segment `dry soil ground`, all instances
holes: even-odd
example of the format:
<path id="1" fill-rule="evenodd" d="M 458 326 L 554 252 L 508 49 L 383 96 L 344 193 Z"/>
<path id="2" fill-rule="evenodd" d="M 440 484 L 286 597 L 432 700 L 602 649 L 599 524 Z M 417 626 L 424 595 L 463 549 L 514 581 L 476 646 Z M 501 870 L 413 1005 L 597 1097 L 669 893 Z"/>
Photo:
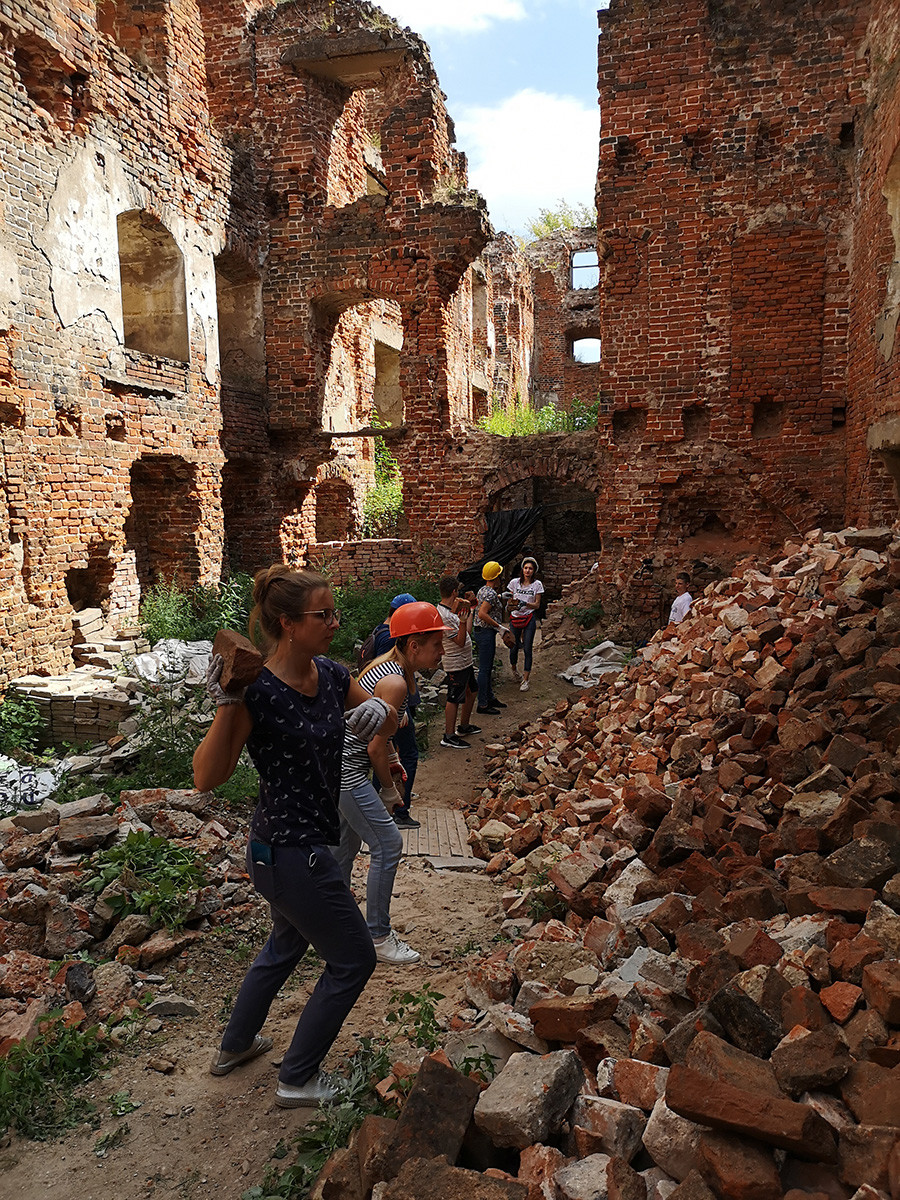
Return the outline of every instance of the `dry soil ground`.
<path id="1" fill-rule="evenodd" d="M 317 975 L 317 967 L 296 973 L 274 1004 L 266 1029 L 275 1039 L 274 1051 L 219 1079 L 208 1072 L 224 1014 L 249 962 L 267 934 L 266 913 L 261 905 L 251 917 L 213 931 L 184 957 L 163 966 L 167 987 L 199 1004 L 200 1017 L 167 1018 L 159 1033 L 141 1035 L 85 1092 L 96 1103 L 100 1124 L 84 1125 L 54 1143 L 35 1143 L 12 1137 L 0 1150 L 2 1195 L 19 1200 L 129 1200 L 154 1196 L 193 1200 L 214 1196 L 237 1200 L 246 1188 L 260 1181 L 274 1146 L 309 1118 L 309 1110 L 281 1110 L 273 1104 L 277 1057 L 288 1042 L 299 1012 Z M 416 991 L 426 983 L 446 996 L 438 1012 L 461 1008 L 467 958 L 496 935 L 499 886 L 480 873 L 436 872 L 414 857 L 400 862 L 392 912 L 395 925 L 423 955 L 420 964 L 402 967 L 379 966 L 324 1065 L 339 1070 L 357 1034 L 382 1034 L 390 996 L 396 989 Z M 432 752 L 421 762 L 416 782 L 419 805 L 450 806 L 469 798 L 482 777 L 482 745 L 540 713 L 570 688 L 554 674 L 572 660 L 567 648 L 537 646 L 531 690 L 523 695 L 504 669 L 498 694 L 509 703 L 501 716 L 475 717 L 485 732 L 472 738 L 471 752 L 438 748 L 442 717 L 432 722 Z M 113 1117 L 107 1098 L 126 1091 L 141 1107 L 124 1117 Z M 130 1130 L 103 1159 L 94 1152 L 98 1138 L 125 1124 Z M 353 885 L 363 891 L 365 862 L 361 859 Z M 173 1065 L 165 1075 L 148 1064 L 162 1058 Z"/>

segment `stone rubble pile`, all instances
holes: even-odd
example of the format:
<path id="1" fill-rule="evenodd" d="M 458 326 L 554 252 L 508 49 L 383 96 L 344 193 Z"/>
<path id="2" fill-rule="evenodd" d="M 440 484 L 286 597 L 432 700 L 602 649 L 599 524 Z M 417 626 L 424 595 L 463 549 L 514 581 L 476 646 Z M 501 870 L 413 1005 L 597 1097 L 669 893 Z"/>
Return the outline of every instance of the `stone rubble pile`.
<path id="1" fill-rule="evenodd" d="M 211 793 L 150 789 L 123 793 L 118 808 L 103 794 L 60 805 L 48 800 L 42 807 L 0 821 L 0 989 L 0 1058 L 18 1041 L 34 1037 L 49 1012 L 62 1007 L 68 1024 L 121 1018 L 125 1004 L 143 990 L 139 973 L 195 943 L 205 928 L 233 916 L 252 900 L 244 863 L 245 831 L 242 825 L 215 818 Z M 125 884 L 117 879 L 97 895 L 87 887 L 89 872 L 84 855 L 123 842 L 130 831 L 152 832 L 191 852 L 205 865 L 207 882 L 193 894 L 184 927 L 173 933 L 139 911 L 120 915 Z M 107 963 L 67 961 L 83 951 Z"/>
<path id="2" fill-rule="evenodd" d="M 570 700 L 488 751 L 488 783 L 473 805 L 471 844 L 505 882 L 502 928 L 514 941 L 472 968 L 466 982 L 471 1008 L 458 1013 L 447 1053 L 459 1066 L 491 1055 L 500 1072 L 483 1092 L 471 1098 L 457 1079 L 455 1101 L 474 1118 L 458 1143 L 427 1153 L 411 1134 L 416 1110 L 380 1137 L 389 1140 L 392 1173 L 372 1176 L 368 1142 L 353 1149 L 379 1200 L 436 1195 L 561 1200 L 897 1200 L 900 1195 L 900 577 L 900 533 L 896 528 L 810 533 L 765 570 L 750 562 L 708 590 L 683 625 L 662 631 L 617 681 Z"/>
<path id="3" fill-rule="evenodd" d="M 140 681 L 124 674 L 118 668 L 99 666 L 80 666 L 74 670 L 58 676 L 23 675 L 10 683 L 10 691 L 33 701 L 39 710 L 43 721 L 42 745 L 53 745 L 103 743 L 105 753 L 110 753 L 105 742 L 118 734 L 122 723 L 131 718 L 140 705 Z"/>
<path id="4" fill-rule="evenodd" d="M 76 666 L 84 665 L 119 670 L 124 660 L 149 649 L 149 644 L 138 629 L 117 629 L 110 625 L 100 608 L 83 608 L 72 615 L 73 635 L 72 653 Z"/>

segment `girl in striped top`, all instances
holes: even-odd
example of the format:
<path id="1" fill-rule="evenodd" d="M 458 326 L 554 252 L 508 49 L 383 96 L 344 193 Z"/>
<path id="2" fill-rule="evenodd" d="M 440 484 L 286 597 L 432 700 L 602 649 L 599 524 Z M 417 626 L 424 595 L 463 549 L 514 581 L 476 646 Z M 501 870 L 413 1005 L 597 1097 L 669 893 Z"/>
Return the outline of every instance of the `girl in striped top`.
<path id="1" fill-rule="evenodd" d="M 390 925 L 390 905 L 395 877 L 402 849 L 402 835 L 368 776 L 372 767 L 391 805 L 402 790 L 401 775 L 396 789 L 391 770 L 389 737 L 375 736 L 368 744 L 348 732 L 345 737 L 342 764 L 340 804 L 341 839 L 336 855 L 346 883 L 350 884 L 354 860 L 363 842 L 370 848 L 370 863 L 367 878 L 366 918 L 379 962 L 412 963 L 419 960 L 419 954 L 399 938 Z M 397 640 L 391 650 L 368 665 L 357 680 L 364 691 L 396 707 L 400 721 L 406 720 L 408 699 L 415 691 L 415 670 L 436 668 L 443 652 L 443 634 L 446 628 L 435 606 L 421 601 L 402 605 L 390 616 L 390 635 Z"/>

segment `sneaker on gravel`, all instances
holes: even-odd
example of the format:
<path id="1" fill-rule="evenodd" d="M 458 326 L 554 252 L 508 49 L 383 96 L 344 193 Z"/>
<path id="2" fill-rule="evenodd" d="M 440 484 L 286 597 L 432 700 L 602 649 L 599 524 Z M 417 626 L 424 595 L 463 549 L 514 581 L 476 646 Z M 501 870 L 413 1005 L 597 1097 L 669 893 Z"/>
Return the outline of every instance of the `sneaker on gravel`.
<path id="1" fill-rule="evenodd" d="M 457 736 L 465 737 L 475 735 L 481 733 L 482 729 L 478 726 L 470 723 L 466 725 L 457 726 Z"/>
<path id="2" fill-rule="evenodd" d="M 440 745 L 445 747 L 465 749 L 470 748 L 469 744 L 462 738 L 455 734 L 449 735 L 445 734 L 441 740 Z"/>
<path id="3" fill-rule="evenodd" d="M 396 932 L 392 930 L 381 942 L 375 942 L 376 957 L 379 962 L 391 964 L 411 964 L 419 961 L 421 955 L 397 936 Z"/>
<path id="4" fill-rule="evenodd" d="M 529 681 L 523 679 L 519 689 L 522 693 L 529 690 Z"/>
<path id="5" fill-rule="evenodd" d="M 500 707 L 493 706 L 483 707 L 479 706 L 476 711 L 482 715 L 499 715 L 500 711 Z"/>
<path id="6" fill-rule="evenodd" d="M 491 701 L 492 706 L 500 709 L 504 709 L 508 707 L 507 703 L 502 701 L 495 697 Z"/>
<path id="7" fill-rule="evenodd" d="M 302 1086 L 287 1084 L 279 1081 L 276 1088 L 275 1099 L 276 1105 L 284 1108 L 307 1107 L 316 1107 L 323 1103 L 334 1100 L 338 1094 L 338 1088 L 329 1075 L 320 1071 Z"/>
<path id="8" fill-rule="evenodd" d="M 249 1048 L 241 1052 L 231 1052 L 220 1050 L 210 1067 L 210 1073 L 219 1076 L 225 1075 L 238 1066 L 247 1061 L 271 1050 L 273 1046 L 272 1038 L 257 1034 Z"/>

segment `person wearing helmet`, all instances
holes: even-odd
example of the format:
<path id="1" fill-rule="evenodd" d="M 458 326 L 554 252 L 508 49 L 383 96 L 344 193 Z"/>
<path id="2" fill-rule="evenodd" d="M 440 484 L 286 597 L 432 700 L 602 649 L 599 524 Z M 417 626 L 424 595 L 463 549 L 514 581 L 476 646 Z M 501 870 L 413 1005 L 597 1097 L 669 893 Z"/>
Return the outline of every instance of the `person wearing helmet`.
<path id="1" fill-rule="evenodd" d="M 392 964 L 417 963 L 419 954 L 397 936 L 391 926 L 390 909 L 394 881 L 402 850 L 402 834 L 373 785 L 368 772 L 373 769 L 387 797 L 402 797 L 402 783 L 394 787 L 389 754 L 389 737 L 376 737 L 367 743 L 348 732 L 344 742 L 340 794 L 341 838 L 335 856 L 349 887 L 354 860 L 364 842 L 371 850 L 367 880 L 366 921 L 373 939 L 377 961 Z M 425 602 L 408 602 L 395 610 L 388 625 L 395 645 L 386 654 L 374 659 L 357 678 L 362 691 L 396 708 L 400 722 L 407 718 L 407 703 L 416 688 L 414 671 L 435 669 L 442 655 L 445 626 L 435 606 Z"/>
<path id="2" fill-rule="evenodd" d="M 508 627 L 503 624 L 504 609 L 498 590 L 503 568 L 497 561 L 487 561 L 482 568 L 483 585 L 476 595 L 476 612 L 473 624 L 472 636 L 478 651 L 478 699 L 477 710 L 479 714 L 497 715 L 507 705 L 497 698 L 492 688 L 492 673 L 496 650 L 496 635 L 498 631 L 508 631 Z"/>

